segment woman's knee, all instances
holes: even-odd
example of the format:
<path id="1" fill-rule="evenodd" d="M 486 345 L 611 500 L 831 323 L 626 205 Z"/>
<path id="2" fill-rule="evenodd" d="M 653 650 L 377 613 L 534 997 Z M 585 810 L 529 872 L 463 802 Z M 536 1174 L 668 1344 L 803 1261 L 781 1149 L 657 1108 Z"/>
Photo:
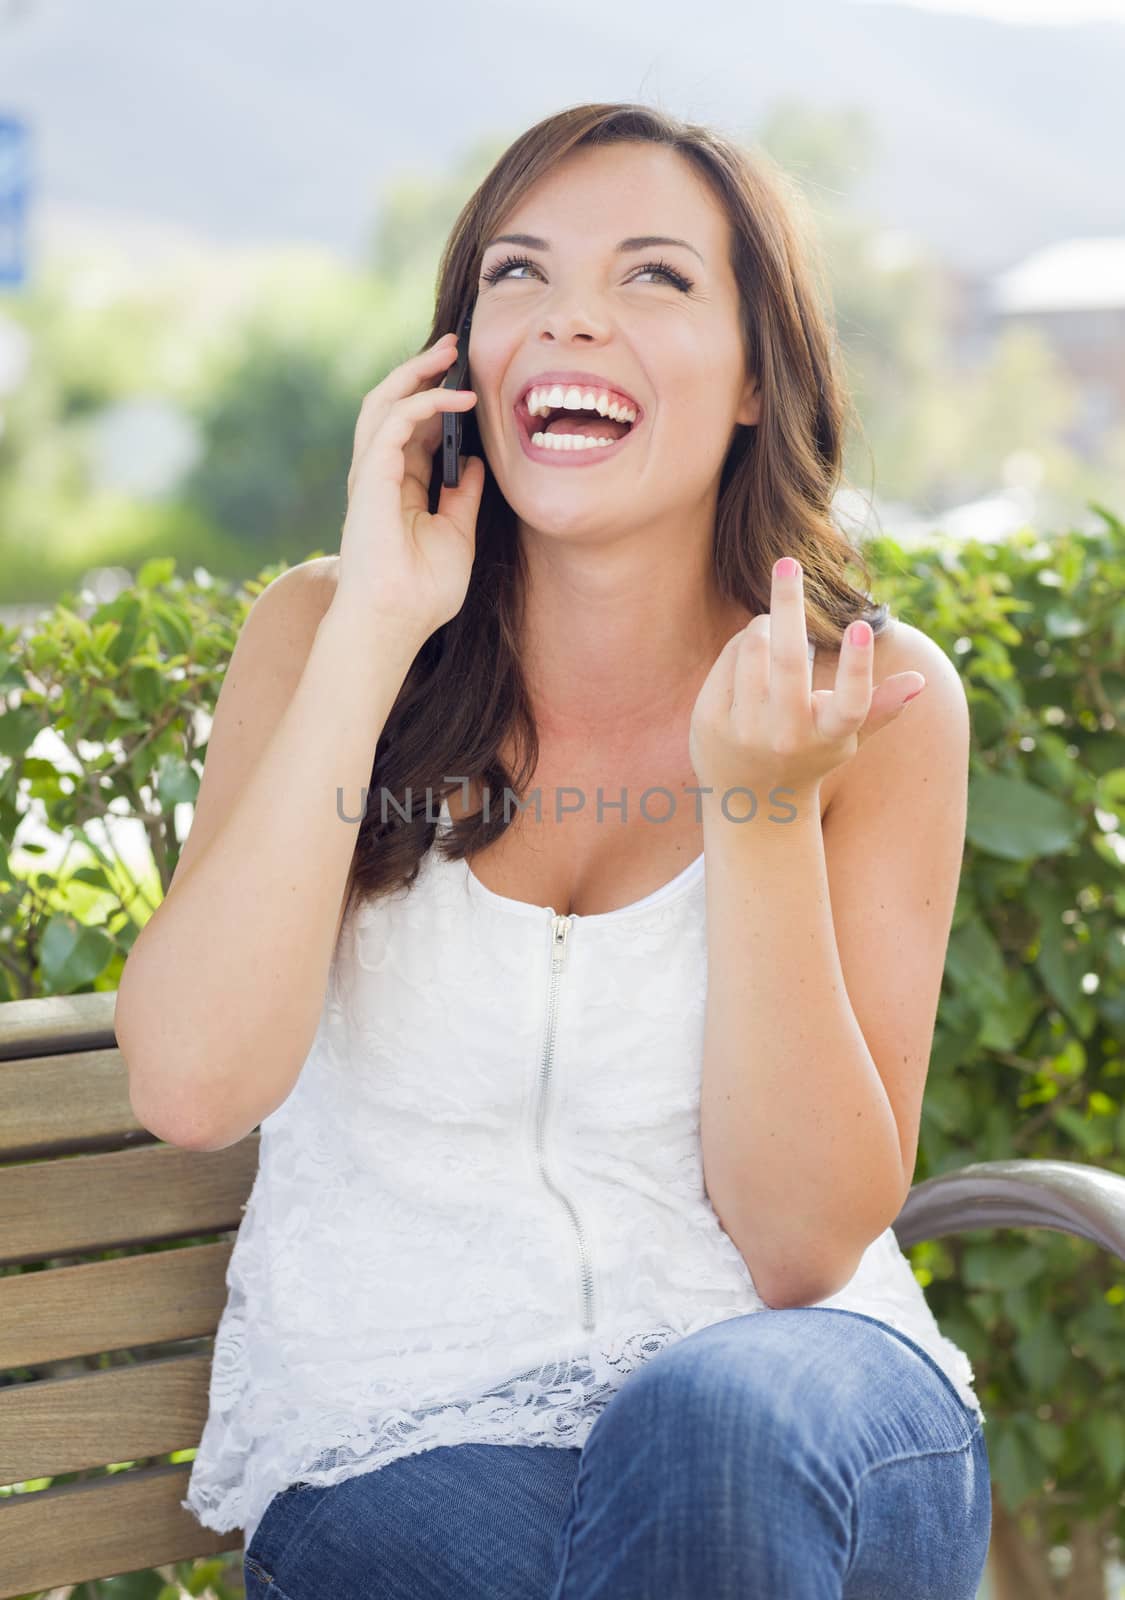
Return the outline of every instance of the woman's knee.
<path id="1" fill-rule="evenodd" d="M 565 1570 L 576 1594 L 587 1574 L 609 1560 L 612 1547 L 629 1548 L 632 1560 L 682 1574 L 684 1587 L 666 1592 L 734 1592 L 736 1583 L 779 1582 L 795 1540 L 814 1556 L 824 1574 L 840 1574 L 848 1554 L 850 1500 L 824 1443 L 823 1419 L 829 1411 L 826 1380 L 802 1388 L 792 1384 L 774 1352 L 785 1347 L 753 1326 L 765 1318 L 755 1314 L 708 1327 L 670 1346 L 627 1379 L 590 1431 L 580 1467 Z"/>
<path id="2" fill-rule="evenodd" d="M 642 1430 L 666 1429 L 684 1441 L 695 1432 L 712 1443 L 728 1428 L 752 1433 L 760 1449 L 772 1443 L 789 1452 L 800 1434 L 814 1436 L 821 1451 L 836 1433 L 846 1439 L 850 1430 L 849 1416 L 864 1403 L 862 1372 L 832 1343 L 833 1330 L 803 1309 L 749 1314 L 711 1325 L 666 1348 L 626 1381 L 598 1423 L 606 1423 L 616 1408 L 616 1422 Z"/>
<path id="3" fill-rule="evenodd" d="M 827 1420 L 837 1414 L 823 1391 L 833 1386 L 829 1378 L 810 1384 L 797 1384 L 778 1357 L 776 1341 L 752 1326 L 759 1313 L 706 1328 L 666 1348 L 627 1379 L 594 1424 L 585 1447 L 586 1457 L 646 1478 L 662 1493 L 675 1481 L 684 1488 L 689 1477 L 706 1498 L 714 1475 L 741 1493 L 775 1456 L 780 1470 L 805 1456 L 800 1441 L 805 1434 L 823 1453 Z"/>
<path id="4" fill-rule="evenodd" d="M 586 1449 L 642 1451 L 657 1474 L 688 1457 L 698 1458 L 700 1471 L 759 1471 L 773 1463 L 779 1472 L 813 1470 L 837 1495 L 852 1491 L 859 1477 L 873 1462 L 926 1451 L 961 1448 L 973 1429 L 965 1407 L 919 1354 L 882 1324 L 821 1308 L 797 1308 L 744 1315 L 713 1324 L 668 1347 L 627 1380 L 596 1423 Z"/>

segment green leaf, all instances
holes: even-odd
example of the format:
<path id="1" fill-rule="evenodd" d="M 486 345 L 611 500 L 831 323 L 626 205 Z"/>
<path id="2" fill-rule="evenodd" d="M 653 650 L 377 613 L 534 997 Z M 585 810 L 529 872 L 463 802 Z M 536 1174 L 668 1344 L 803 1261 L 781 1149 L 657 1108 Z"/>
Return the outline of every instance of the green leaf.
<path id="1" fill-rule="evenodd" d="M 1057 1466 L 1062 1459 L 1066 1445 L 1066 1429 L 1058 1423 L 1049 1419 L 1036 1418 L 1031 1425 L 1031 1432 L 1036 1446 L 1041 1457 L 1053 1466 Z"/>
<path id="2" fill-rule="evenodd" d="M 156 791 L 162 810 L 169 811 L 174 805 L 186 802 L 195 803 L 199 788 L 199 779 L 192 767 L 180 757 L 172 754 L 163 754 L 157 764 L 157 778 Z"/>
<path id="3" fill-rule="evenodd" d="M 1002 1297 L 991 1291 L 983 1291 L 973 1292 L 964 1287 L 962 1278 L 961 1288 L 964 1310 L 970 1314 L 983 1330 L 990 1333 L 994 1331 L 1002 1316 Z"/>
<path id="4" fill-rule="evenodd" d="M 1120 808 L 1125 808 L 1125 765 L 1101 774 L 1095 788 L 1095 803 L 1099 808 L 1109 811 L 1116 811 Z"/>
<path id="5" fill-rule="evenodd" d="M 999 946 L 983 921 L 977 919 L 966 923 L 951 933 L 946 952 L 945 971 L 958 989 L 968 996 L 978 1014 L 983 1015 L 995 1008 L 1002 1009 L 1008 1001 L 1009 993 L 1007 974 Z"/>
<path id="6" fill-rule="evenodd" d="M 95 980 L 105 969 L 114 954 L 114 943 L 98 927 L 84 927 L 69 915 L 57 914 L 47 919 L 40 946 L 40 958 L 46 992 L 61 994 L 73 993 Z"/>
<path id="7" fill-rule="evenodd" d="M 1085 1039 L 1092 1031 L 1097 1015 L 1094 1000 L 1082 987 L 1084 977 L 1097 963 L 1097 956 L 1087 943 L 1079 942 L 1069 928 L 1060 922 L 1052 922 L 1044 925 L 1041 931 L 1041 940 L 1035 963 L 1052 997 L 1068 1015 L 1080 1036 Z"/>
<path id="8" fill-rule="evenodd" d="M 84 883 L 96 887 L 111 890 L 112 886 L 104 869 L 99 866 L 85 866 L 75 870 L 68 881 Z"/>
<path id="9" fill-rule="evenodd" d="M 1017 1421 L 996 1418 L 992 1422 L 989 1445 L 990 1474 L 1007 1509 L 1012 1512 L 1041 1491 L 1045 1475 L 1042 1461 Z"/>
<path id="10" fill-rule="evenodd" d="M 44 758 L 28 756 L 24 761 L 22 772 L 25 779 L 33 780 L 46 779 L 57 782 L 60 776 L 60 769 L 51 761 Z"/>
<path id="11" fill-rule="evenodd" d="M 966 833 L 970 842 L 979 849 L 992 855 L 1011 860 L 1028 860 L 1054 855 L 1068 848 L 1083 830 L 1083 818 L 1055 796 L 1023 780 L 977 770 L 970 777 Z"/>
<path id="12" fill-rule="evenodd" d="M 162 600 L 152 600 L 150 608 L 150 613 L 158 636 L 163 647 L 169 655 L 189 656 L 192 646 L 192 637 L 189 623 L 182 611 Z"/>
<path id="13" fill-rule="evenodd" d="M 1084 1358 L 1104 1380 L 1110 1380 L 1120 1377 L 1125 1370 L 1125 1349 L 1123 1345 L 1120 1313 L 1115 1312 L 1112 1328 L 1107 1329 L 1083 1327 L 1080 1343 Z"/>
<path id="14" fill-rule="evenodd" d="M 151 1569 L 99 1580 L 97 1587 L 100 1600 L 157 1600 L 166 1587 L 163 1577 L 157 1572 Z"/>
<path id="15" fill-rule="evenodd" d="M 1043 998 L 1024 969 L 1006 970 L 1005 992 L 1002 999 L 994 1002 L 983 1014 L 978 1040 L 985 1049 L 1001 1051 L 1013 1051 L 1024 1040 L 1037 1015 L 1043 1008 Z"/>
<path id="16" fill-rule="evenodd" d="M 940 1077 L 932 1076 L 928 1082 L 923 1105 L 925 1114 L 932 1119 L 945 1131 L 951 1134 L 964 1133 L 972 1126 L 972 1099 L 968 1084 L 961 1077 L 950 1075 Z"/>
<path id="17" fill-rule="evenodd" d="M 1007 1290 L 1023 1288 L 1040 1276 L 1043 1270 L 1043 1254 L 1037 1247 L 990 1241 L 986 1243 L 966 1244 L 962 1258 L 962 1282 L 967 1289 Z"/>
<path id="18" fill-rule="evenodd" d="M 136 593 L 126 591 L 100 608 L 97 618 L 116 621 L 118 628 L 117 636 L 109 643 L 106 651 L 107 657 L 117 667 L 124 667 L 135 655 L 141 620 L 141 605 Z"/>
<path id="19" fill-rule="evenodd" d="M 0 713 L 0 756 L 14 759 L 23 755 L 33 742 L 43 725 L 40 716 L 31 708 L 22 706 Z"/>
<path id="20" fill-rule="evenodd" d="M 165 697 L 164 678 L 161 672 L 141 664 L 134 664 L 130 677 L 130 684 L 135 701 L 142 712 L 151 717 L 161 706 Z"/>
<path id="21" fill-rule="evenodd" d="M 118 625 L 110 620 L 99 623 L 94 630 L 92 642 L 94 648 L 99 655 L 105 656 L 112 641 L 117 638 L 119 631 Z"/>
<path id="22" fill-rule="evenodd" d="M 1022 1331 L 1017 1337 L 1012 1348 L 1020 1370 L 1035 1394 L 1049 1394 L 1065 1374 L 1073 1359 L 1056 1322 L 1049 1316 L 1041 1315 L 1034 1329 Z"/>
<path id="23" fill-rule="evenodd" d="M 1125 1417 L 1121 1413 L 1098 1409 L 1092 1412 L 1085 1423 L 1086 1436 L 1098 1458 L 1107 1481 L 1120 1484 L 1125 1476 Z"/>
<path id="24" fill-rule="evenodd" d="M 165 585 L 171 582 L 175 573 L 175 557 L 161 557 L 146 560 L 136 575 L 136 587 L 141 590 L 151 590 Z"/>
<path id="25" fill-rule="evenodd" d="M 217 1580 L 221 1579 L 223 1573 L 226 1569 L 227 1563 L 222 1557 L 199 1561 L 183 1585 L 191 1596 L 203 1596 Z"/>
<path id="26" fill-rule="evenodd" d="M 1069 1133 L 1086 1155 L 1095 1156 L 1100 1154 L 1108 1142 L 1107 1131 L 1103 1125 L 1091 1121 L 1071 1107 L 1059 1106 L 1052 1113 L 1054 1120 Z"/>

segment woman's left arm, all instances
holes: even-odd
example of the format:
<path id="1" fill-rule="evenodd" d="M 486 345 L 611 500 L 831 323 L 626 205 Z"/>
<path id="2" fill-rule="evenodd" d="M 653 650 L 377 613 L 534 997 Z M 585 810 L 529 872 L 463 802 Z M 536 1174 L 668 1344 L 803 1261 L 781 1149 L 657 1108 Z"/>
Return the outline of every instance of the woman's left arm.
<path id="1" fill-rule="evenodd" d="M 701 1114 L 703 1161 L 707 1192 L 726 1232 L 740 1250 L 763 1300 L 772 1308 L 816 1304 L 850 1282 L 865 1250 L 899 1215 L 912 1183 L 924 1090 L 964 845 L 970 728 L 967 702 L 958 673 L 941 648 L 918 630 L 897 623 L 880 650 L 880 683 L 873 683 L 874 646 L 843 641 L 835 689 L 810 691 L 800 574 L 775 578 L 770 611 L 729 642 L 703 689 L 692 718 L 692 760 L 704 788 L 708 972 Z M 737 826 L 721 813 L 723 790 L 748 786 L 759 800 L 754 820 Z M 822 823 L 820 781 L 839 764 L 846 768 Z M 730 814 L 745 815 L 749 802 L 734 797 Z"/>

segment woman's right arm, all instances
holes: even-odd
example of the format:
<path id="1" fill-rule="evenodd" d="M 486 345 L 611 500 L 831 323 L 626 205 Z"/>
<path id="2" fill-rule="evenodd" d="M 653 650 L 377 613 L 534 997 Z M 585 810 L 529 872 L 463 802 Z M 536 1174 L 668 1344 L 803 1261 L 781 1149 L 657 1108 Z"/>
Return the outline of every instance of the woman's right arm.
<path id="1" fill-rule="evenodd" d="M 289 1097 L 308 1054 L 321 1012 L 376 745 L 415 656 L 432 633 L 462 609 L 474 559 L 476 522 L 485 476 L 483 460 L 469 456 L 456 486 L 442 485 L 434 514 L 427 509 L 433 461 L 442 433 L 441 412 L 470 410 L 476 393 L 442 386 L 457 349 L 449 336 L 398 367 L 364 397 L 356 425 L 340 556 L 290 569 L 260 594 L 244 624 L 219 696 L 192 828 L 166 897 L 134 942 L 119 984 L 114 1027 L 128 1069 L 130 1102 L 139 1121 L 160 1138 L 189 1148 L 222 1149 L 246 1136 Z"/>
<path id="2" fill-rule="evenodd" d="M 128 1069 L 130 1101 L 140 1123 L 169 1143 L 196 1149 L 222 1149 L 251 1133 L 292 1091 L 315 1034 L 343 913 L 344 895 L 376 744 L 423 638 L 373 622 L 338 590 L 323 561 L 291 568 L 262 592 L 246 618 L 219 695 L 192 827 L 166 896 L 138 936 L 126 961 L 117 996 L 114 1030 Z"/>

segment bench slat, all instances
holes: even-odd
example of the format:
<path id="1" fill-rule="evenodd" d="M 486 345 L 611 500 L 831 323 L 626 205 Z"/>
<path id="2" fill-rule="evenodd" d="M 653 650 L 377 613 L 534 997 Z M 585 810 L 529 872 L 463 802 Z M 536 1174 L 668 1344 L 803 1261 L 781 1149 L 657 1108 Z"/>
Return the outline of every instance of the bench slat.
<path id="1" fill-rule="evenodd" d="M 257 1173 L 259 1134 L 255 1133 L 220 1151 L 200 1151 L 159 1144 L 135 1149 L 0 1167 L 0 1214 L 5 1223 L 0 1238 L 0 1265 L 20 1264 L 237 1228 Z"/>
<path id="2" fill-rule="evenodd" d="M 137 1120 L 130 1104 L 127 1067 L 119 1050 L 115 1046 L 72 1053 L 55 1053 L 0 1061 L 0 1163 L 153 1141 L 155 1137 Z"/>
<path id="3" fill-rule="evenodd" d="M 76 1376 L 26 1383 L 0 1390 L 0 1482 L 9 1485 L 122 1462 L 132 1462 L 198 1446 L 206 1422 L 212 1350 L 172 1356 Z"/>
<path id="4" fill-rule="evenodd" d="M 191 1464 L 164 1464 L 150 1468 L 131 1470 L 93 1480 L 0 1499 L 0 1600 L 6 1600 L 90 1579 L 112 1577 L 195 1557 L 211 1556 L 244 1547 L 242 1529 L 220 1534 L 205 1528 L 179 1504 L 186 1494 Z"/>
<path id="5" fill-rule="evenodd" d="M 227 1296 L 226 1273 L 234 1243 L 218 1242 L 36 1272 L 16 1274 L 0 1279 L 0 1369 L 33 1368 L 54 1362 L 214 1335 Z"/>
<path id="6" fill-rule="evenodd" d="M 0 1007 L 0 1060 L 71 1051 L 111 1048 L 116 1043 L 113 1027 L 117 990 L 82 994 L 42 997 L 3 1003 Z"/>

